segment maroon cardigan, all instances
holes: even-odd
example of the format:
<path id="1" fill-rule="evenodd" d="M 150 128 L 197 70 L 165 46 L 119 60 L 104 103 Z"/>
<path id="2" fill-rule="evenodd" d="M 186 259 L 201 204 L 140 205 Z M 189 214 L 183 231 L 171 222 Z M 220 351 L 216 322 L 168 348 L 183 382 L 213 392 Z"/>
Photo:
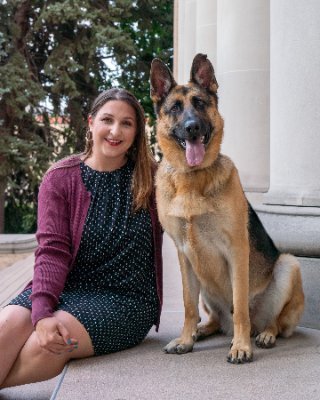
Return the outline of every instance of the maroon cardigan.
<path id="1" fill-rule="evenodd" d="M 83 229 L 91 198 L 91 194 L 86 189 L 81 176 L 80 164 L 81 160 L 80 155 L 75 155 L 64 159 L 56 163 L 48 170 L 43 179 L 40 187 L 38 199 L 38 227 L 36 235 L 38 246 L 35 253 L 35 262 L 33 279 L 27 286 L 27 288 L 33 287 L 31 297 L 32 303 L 32 322 L 34 326 L 41 319 L 52 316 L 60 295 L 64 287 L 68 275 L 74 264 L 79 247 Z M 160 305 L 156 329 L 158 330 L 163 299 L 162 268 L 162 230 L 159 223 L 156 209 L 155 198 L 153 194 L 150 209 L 153 231 L 154 253 L 154 260 L 156 275 L 157 291 Z"/>

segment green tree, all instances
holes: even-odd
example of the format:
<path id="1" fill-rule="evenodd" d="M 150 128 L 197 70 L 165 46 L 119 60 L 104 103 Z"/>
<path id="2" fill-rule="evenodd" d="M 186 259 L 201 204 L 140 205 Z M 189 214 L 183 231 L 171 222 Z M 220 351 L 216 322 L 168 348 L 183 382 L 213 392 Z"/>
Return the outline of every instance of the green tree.
<path id="1" fill-rule="evenodd" d="M 0 0 L 0 233 L 4 226 L 4 201 L 7 207 L 6 224 L 11 231 L 15 228 L 7 222 L 14 213 L 17 218 L 22 211 L 24 219 L 17 222 L 20 231 L 33 229 L 35 214 L 34 200 L 40 180 L 49 163 L 65 155 L 81 150 L 83 146 L 88 107 L 99 91 L 117 84 L 134 91 L 149 113 L 151 109 L 148 84 L 150 62 L 154 55 L 164 55 L 167 60 L 172 54 L 172 1 L 82 0 Z M 64 119 L 65 126 L 62 131 L 52 124 L 53 118 L 60 116 Z"/>
<path id="2" fill-rule="evenodd" d="M 173 57 L 173 1 L 149 0 L 137 0 L 132 8 L 130 17 L 121 21 L 121 29 L 128 34 L 135 46 L 135 52 L 132 57 L 126 57 L 122 52 L 115 51 L 115 58 L 117 62 L 122 68 L 119 78 L 121 86 L 134 89 L 136 95 L 140 100 L 148 116 L 152 119 L 154 116 L 152 103 L 149 94 L 149 76 L 151 61 L 156 57 L 160 58 L 172 67 Z"/>
<path id="3" fill-rule="evenodd" d="M 150 127 L 150 142 L 156 156 L 159 158 L 160 154 L 156 143 L 156 139 L 154 133 L 155 117 L 152 103 L 149 93 L 149 76 L 151 61 L 156 57 L 160 58 L 164 61 L 172 68 L 173 60 L 173 1 L 149 0 L 137 0 L 132 8 L 131 16 L 121 22 L 121 26 L 124 32 L 128 33 L 135 46 L 135 52 L 132 57 L 126 57 L 120 52 L 115 52 L 115 58 L 117 62 L 122 68 L 119 78 L 120 85 L 129 89 L 134 88 L 135 95 L 139 98 L 148 118 L 148 122 Z"/>

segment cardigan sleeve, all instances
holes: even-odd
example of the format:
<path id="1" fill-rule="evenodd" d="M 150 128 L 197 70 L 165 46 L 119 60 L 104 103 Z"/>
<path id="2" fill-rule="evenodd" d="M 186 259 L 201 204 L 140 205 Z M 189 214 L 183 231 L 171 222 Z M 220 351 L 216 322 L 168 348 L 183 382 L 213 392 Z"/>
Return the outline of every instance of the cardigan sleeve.
<path id="1" fill-rule="evenodd" d="M 35 253 L 35 263 L 31 297 L 32 305 L 32 312 L 31 317 L 34 327 L 40 319 L 52 316 L 60 294 L 63 290 L 70 267 L 72 258 L 71 247 L 70 218 L 70 206 L 67 198 L 65 186 L 62 179 L 56 176 L 53 170 L 45 176 L 39 190 L 38 201 L 38 226 L 36 235 L 38 243 L 37 249 Z"/>

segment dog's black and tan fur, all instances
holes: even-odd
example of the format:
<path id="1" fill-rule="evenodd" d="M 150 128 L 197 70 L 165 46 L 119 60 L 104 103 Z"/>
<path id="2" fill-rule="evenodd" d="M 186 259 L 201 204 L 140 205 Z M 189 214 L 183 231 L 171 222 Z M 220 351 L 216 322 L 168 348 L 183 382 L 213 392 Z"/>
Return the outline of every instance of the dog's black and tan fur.
<path id="1" fill-rule="evenodd" d="M 257 346 L 266 348 L 274 346 L 277 335 L 290 336 L 298 322 L 303 311 L 304 301 L 299 263 L 292 255 L 280 253 L 264 229 L 258 217 L 246 199 L 242 189 L 237 170 L 231 160 L 219 152 L 223 134 L 223 120 L 218 111 L 217 84 L 212 65 L 205 55 L 199 54 L 193 60 L 190 82 L 186 85 L 177 85 L 170 71 L 160 59 L 154 59 L 151 69 L 151 94 L 157 115 L 157 139 L 164 156 L 157 174 L 157 201 L 160 220 L 164 228 L 174 241 L 177 248 L 182 276 L 185 313 L 185 321 L 181 336 L 171 341 L 165 348 L 166 353 L 185 353 L 191 351 L 196 340 L 222 330 L 233 335 L 232 345 L 227 360 L 235 364 L 253 360 L 250 335 L 255 333 Z M 199 312 L 198 305 L 200 292 L 205 309 L 209 316 L 207 324 L 199 325 Z"/>

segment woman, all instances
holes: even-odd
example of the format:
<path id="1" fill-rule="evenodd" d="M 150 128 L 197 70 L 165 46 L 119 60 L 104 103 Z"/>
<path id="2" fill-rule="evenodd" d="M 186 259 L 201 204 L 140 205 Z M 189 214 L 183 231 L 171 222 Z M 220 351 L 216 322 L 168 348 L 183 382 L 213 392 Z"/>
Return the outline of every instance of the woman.
<path id="1" fill-rule="evenodd" d="M 136 98 L 125 89 L 110 89 L 100 94 L 94 102 L 88 121 L 86 150 L 81 156 L 72 156 L 57 163 L 45 174 L 39 191 L 38 214 L 37 247 L 33 280 L 22 293 L 0 312 L 0 388 L 7 387 L 49 379 L 59 374 L 69 360 L 114 352 L 136 345 L 142 341 L 154 323 L 158 329 L 162 300 L 162 260 L 161 256 L 162 234 L 156 213 L 153 189 L 153 176 L 154 164 L 146 142 L 144 113 Z"/>

